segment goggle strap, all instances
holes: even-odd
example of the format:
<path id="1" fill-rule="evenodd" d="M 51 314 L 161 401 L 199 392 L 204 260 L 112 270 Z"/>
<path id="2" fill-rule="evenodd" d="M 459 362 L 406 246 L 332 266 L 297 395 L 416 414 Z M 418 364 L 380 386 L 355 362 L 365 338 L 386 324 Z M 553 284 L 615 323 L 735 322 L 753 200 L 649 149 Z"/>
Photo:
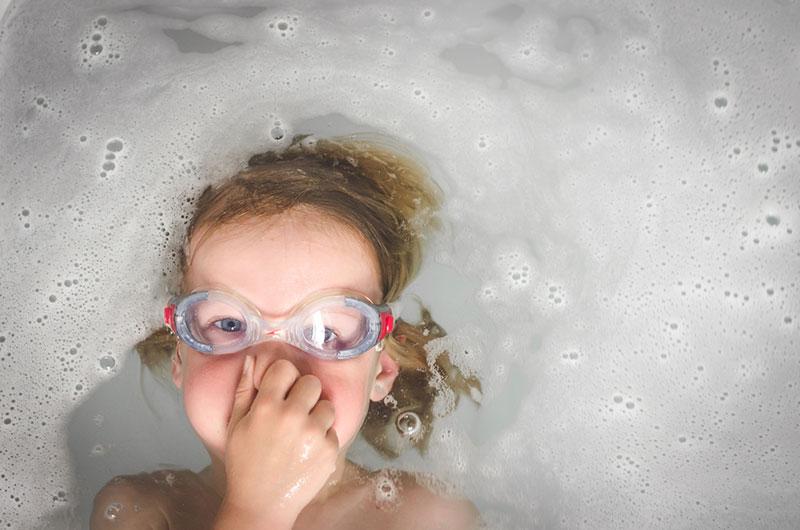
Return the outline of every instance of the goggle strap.
<path id="1" fill-rule="evenodd" d="M 394 318 L 391 311 L 387 311 L 379 313 L 381 322 L 381 330 L 379 335 L 378 340 L 381 340 L 391 332 L 394 326 Z"/>
<path id="2" fill-rule="evenodd" d="M 169 328 L 172 333 L 177 333 L 175 326 L 175 321 L 174 321 L 176 306 L 175 304 L 170 304 L 164 308 L 164 324 Z"/>

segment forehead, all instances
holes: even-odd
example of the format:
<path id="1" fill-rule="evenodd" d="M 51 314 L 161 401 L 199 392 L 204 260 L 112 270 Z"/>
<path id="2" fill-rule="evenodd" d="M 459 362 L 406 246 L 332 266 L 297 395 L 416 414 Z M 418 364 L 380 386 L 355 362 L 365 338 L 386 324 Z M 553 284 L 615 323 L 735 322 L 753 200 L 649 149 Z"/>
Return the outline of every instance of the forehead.
<path id="1" fill-rule="evenodd" d="M 187 249 L 189 263 L 184 280 L 185 290 L 217 288 L 233 291 L 251 301 L 266 317 L 279 318 L 286 315 L 296 304 L 317 291 L 334 288 L 355 291 L 367 296 L 375 303 L 382 301 L 379 267 L 375 253 L 370 244 L 353 229 L 330 217 L 308 212 L 293 211 L 267 219 L 251 219 L 217 228 L 208 233 L 202 229 L 195 233 Z"/>

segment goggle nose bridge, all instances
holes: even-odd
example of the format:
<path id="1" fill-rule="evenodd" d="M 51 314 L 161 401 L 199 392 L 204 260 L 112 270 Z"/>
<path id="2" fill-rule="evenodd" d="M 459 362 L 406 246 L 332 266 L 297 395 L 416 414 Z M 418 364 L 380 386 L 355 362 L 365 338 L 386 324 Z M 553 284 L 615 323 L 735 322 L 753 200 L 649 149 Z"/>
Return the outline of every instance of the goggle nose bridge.
<path id="1" fill-rule="evenodd" d="M 296 318 L 295 314 L 286 319 L 280 320 L 270 320 L 262 318 L 255 314 L 247 314 L 246 316 L 250 329 L 256 329 L 250 333 L 251 345 L 270 340 L 278 340 L 291 343 L 290 338 L 291 334 L 289 333 L 292 321 Z"/>

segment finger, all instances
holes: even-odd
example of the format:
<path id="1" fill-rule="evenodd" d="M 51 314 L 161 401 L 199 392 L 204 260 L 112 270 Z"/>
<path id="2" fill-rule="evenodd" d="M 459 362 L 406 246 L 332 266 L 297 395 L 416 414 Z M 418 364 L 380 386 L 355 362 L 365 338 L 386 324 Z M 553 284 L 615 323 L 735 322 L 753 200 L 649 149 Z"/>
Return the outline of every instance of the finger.
<path id="1" fill-rule="evenodd" d="M 285 359 L 278 359 L 269 366 L 263 376 L 259 386 L 256 401 L 268 402 L 271 401 L 283 401 L 286 397 L 291 387 L 300 375 L 296 367 L 289 361 Z"/>
<path id="2" fill-rule="evenodd" d="M 291 388 L 287 397 L 287 401 L 300 408 L 306 413 L 310 411 L 319 400 L 321 394 L 322 386 L 321 382 L 318 377 L 311 374 L 306 374 L 297 379 Z"/>
<path id="3" fill-rule="evenodd" d="M 253 382 L 256 389 L 260 388 L 263 377 L 265 373 L 270 366 L 274 361 L 274 359 L 269 359 L 269 357 L 264 355 L 254 355 L 253 378 Z"/>
<path id="4" fill-rule="evenodd" d="M 327 400 L 319 400 L 311 411 L 310 416 L 324 431 L 326 431 L 331 428 L 335 420 L 335 413 L 333 403 Z"/>
<path id="5" fill-rule="evenodd" d="M 253 384 L 253 370 L 254 360 L 252 356 L 246 354 L 241 376 L 235 391 L 233 405 L 228 425 L 230 431 L 241 419 L 249 410 L 255 392 L 255 388 Z"/>

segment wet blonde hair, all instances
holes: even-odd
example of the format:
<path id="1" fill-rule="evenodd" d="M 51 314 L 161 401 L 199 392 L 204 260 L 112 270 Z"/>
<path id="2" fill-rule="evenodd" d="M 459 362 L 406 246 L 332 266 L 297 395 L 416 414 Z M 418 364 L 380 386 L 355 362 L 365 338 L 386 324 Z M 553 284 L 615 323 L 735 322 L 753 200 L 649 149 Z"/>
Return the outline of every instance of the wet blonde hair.
<path id="1" fill-rule="evenodd" d="M 356 231 L 369 243 L 377 258 L 383 296 L 383 303 L 395 302 L 418 273 L 422 260 L 423 242 L 429 233 L 442 227 L 437 215 L 441 193 L 418 162 L 395 142 L 377 135 L 353 135 L 323 139 L 299 134 L 283 151 L 270 151 L 251 157 L 246 168 L 233 176 L 205 188 L 198 199 L 179 254 L 180 290 L 184 290 L 189 243 L 200 228 L 204 239 L 216 228 L 255 219 L 264 221 L 296 208 L 306 208 L 325 215 Z M 408 444 L 425 454 L 433 420 L 433 403 L 439 390 L 430 383 L 434 379 L 444 382 L 454 394 L 456 403 L 462 394 L 476 401 L 472 390 L 480 391 L 480 382 L 475 376 L 465 377 L 444 352 L 429 362 L 425 347 L 428 342 L 446 334 L 433 320 L 427 308 L 421 304 L 422 321 L 415 325 L 398 319 L 384 346 L 401 370 L 388 397 L 382 402 L 372 402 L 361 432 L 367 442 L 386 457 L 395 458 Z M 160 377 L 167 378 L 169 361 L 177 346 L 176 337 L 162 327 L 135 345 L 143 364 Z M 397 417 L 408 412 L 414 412 L 421 421 L 421 429 L 411 437 L 398 437 Z"/>

